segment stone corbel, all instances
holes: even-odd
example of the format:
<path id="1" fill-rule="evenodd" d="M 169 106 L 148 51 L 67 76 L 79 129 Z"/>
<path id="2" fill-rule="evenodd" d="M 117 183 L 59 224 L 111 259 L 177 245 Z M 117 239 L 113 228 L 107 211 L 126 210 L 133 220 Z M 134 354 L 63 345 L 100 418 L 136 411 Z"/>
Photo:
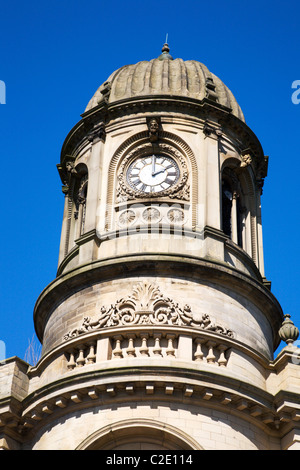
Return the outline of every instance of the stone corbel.
<path id="1" fill-rule="evenodd" d="M 257 167 L 257 179 L 264 178 L 267 176 L 268 166 L 268 162 L 269 158 L 268 156 L 264 156 L 263 160 L 261 160 Z"/>
<path id="2" fill-rule="evenodd" d="M 106 134 L 105 125 L 102 121 L 98 126 L 94 128 L 88 133 L 87 137 L 89 141 L 94 143 L 100 141 L 104 143 L 106 138 Z"/>
<path id="3" fill-rule="evenodd" d="M 206 137 L 215 137 L 213 138 L 218 139 L 222 136 L 222 132 L 221 128 L 212 126 L 208 121 L 205 121 L 203 128 L 203 132 Z"/>
<path id="4" fill-rule="evenodd" d="M 150 142 L 157 142 L 159 138 L 159 130 L 161 126 L 161 124 L 160 117 L 151 117 L 147 118 L 147 123 L 149 134 L 149 138 Z"/>
<path id="5" fill-rule="evenodd" d="M 74 186 L 74 181 L 77 179 L 82 178 L 82 172 L 77 170 L 75 167 L 75 164 L 73 160 L 67 160 L 64 166 L 60 164 L 57 167 L 63 184 L 62 189 L 63 194 L 66 196 L 70 194 L 72 198 L 72 194 Z"/>
<path id="6" fill-rule="evenodd" d="M 73 157 L 69 156 L 70 160 L 67 161 L 65 165 L 59 164 L 57 164 L 57 168 L 62 182 L 65 187 L 68 187 L 70 182 L 71 174 L 77 171 L 74 168 L 74 163 L 71 159 Z"/>
<path id="7" fill-rule="evenodd" d="M 257 165 L 256 176 L 256 183 L 257 187 L 261 194 L 263 193 L 264 180 L 267 175 L 268 163 L 268 156 L 264 156 L 264 159 Z"/>
<path id="8" fill-rule="evenodd" d="M 69 190 L 69 186 L 67 185 L 63 185 L 62 187 L 62 191 L 65 196 L 67 196 Z"/>
<path id="9" fill-rule="evenodd" d="M 246 153 L 241 155 L 241 160 L 242 160 L 240 164 L 240 168 L 245 168 L 249 166 L 252 162 L 252 157 L 250 153 Z"/>
<path id="10" fill-rule="evenodd" d="M 77 170 L 75 169 L 74 162 L 69 160 L 69 161 L 66 162 L 65 166 L 67 173 L 69 177 L 72 175 L 77 175 Z"/>
<path id="11" fill-rule="evenodd" d="M 255 166 L 255 160 L 253 155 L 250 149 L 245 149 L 241 151 L 240 155 L 240 159 L 237 164 L 236 168 L 234 168 L 234 172 L 235 172 L 237 176 L 241 173 L 247 168 Z"/>

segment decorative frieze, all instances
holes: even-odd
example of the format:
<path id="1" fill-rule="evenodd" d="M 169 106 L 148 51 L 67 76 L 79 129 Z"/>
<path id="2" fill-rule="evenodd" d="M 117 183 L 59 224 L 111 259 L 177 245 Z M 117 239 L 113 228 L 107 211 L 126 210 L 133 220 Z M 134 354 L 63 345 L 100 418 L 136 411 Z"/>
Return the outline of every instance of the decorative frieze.
<path id="1" fill-rule="evenodd" d="M 175 204 L 165 203 L 154 203 L 150 205 L 147 203 L 143 204 L 139 203 L 132 203 L 124 208 L 124 206 L 119 210 L 117 212 L 117 224 L 121 229 L 128 228 L 136 228 L 144 226 L 163 226 L 166 231 L 169 227 L 169 230 L 181 228 L 184 232 L 184 225 L 188 219 L 190 206 L 189 204 L 173 203 Z"/>
<path id="2" fill-rule="evenodd" d="M 229 329 L 217 324 L 213 323 L 209 315 L 205 313 L 200 315 L 193 314 L 191 307 L 188 304 L 181 306 L 173 299 L 162 294 L 158 286 L 146 282 L 142 282 L 134 285 L 132 294 L 127 297 L 118 299 L 115 303 L 101 308 L 100 314 L 98 318 L 85 317 L 81 326 L 70 331 L 64 336 L 64 340 L 68 340 L 91 331 L 111 327 L 129 326 L 140 325 L 149 325 L 188 326 L 211 331 L 233 338 L 233 332 Z"/>

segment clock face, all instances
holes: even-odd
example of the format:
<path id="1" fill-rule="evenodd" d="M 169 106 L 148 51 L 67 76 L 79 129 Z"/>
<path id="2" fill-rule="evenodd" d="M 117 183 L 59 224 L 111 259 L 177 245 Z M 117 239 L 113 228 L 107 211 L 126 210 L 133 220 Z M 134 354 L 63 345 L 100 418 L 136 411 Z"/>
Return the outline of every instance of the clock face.
<path id="1" fill-rule="evenodd" d="M 151 155 L 153 156 L 140 157 L 134 160 L 129 167 L 127 173 L 127 180 L 131 187 L 138 191 L 149 193 L 157 193 L 168 189 L 178 181 L 180 174 L 179 169 L 176 163 L 172 158 L 159 155 Z"/>

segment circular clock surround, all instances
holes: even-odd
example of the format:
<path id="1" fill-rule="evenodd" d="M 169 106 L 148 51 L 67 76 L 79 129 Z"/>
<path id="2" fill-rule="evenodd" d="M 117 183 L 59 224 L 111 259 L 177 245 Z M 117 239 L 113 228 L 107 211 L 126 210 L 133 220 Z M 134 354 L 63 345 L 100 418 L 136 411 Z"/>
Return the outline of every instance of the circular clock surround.
<path id="1" fill-rule="evenodd" d="M 176 162 L 172 157 L 159 154 L 154 154 L 135 158 L 133 162 L 129 166 L 127 172 L 127 181 L 131 188 L 139 192 L 150 194 L 160 193 L 173 187 L 178 181 L 180 177 L 180 171 Z"/>

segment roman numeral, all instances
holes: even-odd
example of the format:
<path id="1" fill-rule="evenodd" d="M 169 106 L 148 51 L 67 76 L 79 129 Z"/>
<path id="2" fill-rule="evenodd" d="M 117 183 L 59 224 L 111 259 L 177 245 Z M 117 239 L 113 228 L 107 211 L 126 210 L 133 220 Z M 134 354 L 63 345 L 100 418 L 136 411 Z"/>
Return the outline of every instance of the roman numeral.
<path id="1" fill-rule="evenodd" d="M 131 178 L 132 184 L 136 185 L 135 186 L 140 183 L 140 181 L 138 177 L 136 176 L 132 176 Z"/>
<path id="2" fill-rule="evenodd" d="M 164 182 L 168 184 L 172 184 L 174 180 L 169 179 L 171 178 L 166 178 Z"/>

